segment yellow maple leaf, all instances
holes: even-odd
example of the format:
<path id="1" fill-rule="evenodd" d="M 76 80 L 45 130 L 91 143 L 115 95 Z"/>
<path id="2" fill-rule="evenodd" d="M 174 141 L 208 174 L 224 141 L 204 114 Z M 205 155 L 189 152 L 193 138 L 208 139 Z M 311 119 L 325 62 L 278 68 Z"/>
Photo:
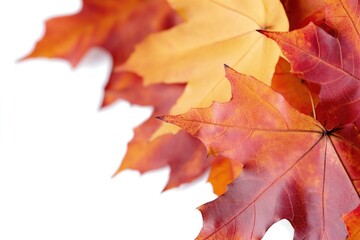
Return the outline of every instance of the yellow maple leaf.
<path id="1" fill-rule="evenodd" d="M 288 31 L 288 21 L 282 3 L 278 0 L 169 0 L 170 4 L 179 14 L 183 18 L 184 22 L 176 27 L 149 37 L 137 47 L 134 53 L 120 70 L 133 71 L 143 77 L 145 84 L 162 83 L 188 83 L 183 94 L 171 110 L 170 114 L 181 114 L 194 107 L 208 107 L 213 101 L 222 102 L 227 102 L 231 98 L 230 86 L 224 75 L 223 64 L 227 64 L 241 73 L 251 75 L 270 85 L 274 69 L 280 54 L 280 50 L 276 43 L 255 31 L 263 28 L 269 31 Z M 155 132 L 154 137 L 167 133 L 176 133 L 179 129 L 169 124 L 164 124 Z"/>

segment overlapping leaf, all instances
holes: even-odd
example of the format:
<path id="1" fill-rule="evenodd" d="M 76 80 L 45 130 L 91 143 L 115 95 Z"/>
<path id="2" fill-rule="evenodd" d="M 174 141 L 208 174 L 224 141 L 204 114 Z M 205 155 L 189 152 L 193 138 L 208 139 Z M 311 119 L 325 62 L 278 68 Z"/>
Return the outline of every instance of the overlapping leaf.
<path id="1" fill-rule="evenodd" d="M 228 68 L 227 75 L 232 85 L 233 99 L 227 103 L 214 103 L 211 107 L 204 109 L 194 109 L 182 115 L 162 117 L 166 121 L 176 124 L 201 140 L 210 151 L 244 164 L 242 174 L 230 185 L 227 192 L 214 201 L 206 204 L 200 208 L 204 219 L 204 226 L 197 239 L 260 239 L 268 228 L 275 222 L 284 218 L 288 219 L 295 229 L 295 239 L 345 239 L 347 235 L 346 227 L 342 221 L 341 216 L 357 207 L 360 201 L 355 185 L 360 178 L 360 150 L 356 141 L 358 134 L 352 125 L 328 131 L 317 121 L 311 117 L 300 113 L 289 105 L 282 96 L 254 78 L 239 74 Z M 341 136 L 354 136 L 348 140 Z"/>
<path id="2" fill-rule="evenodd" d="M 360 52 L 359 48 L 360 44 L 360 24 L 358 12 L 360 8 L 358 1 L 346 0 L 328 0 L 325 7 L 326 23 L 336 31 L 336 37 L 332 36 L 319 27 L 311 23 L 305 28 L 288 33 L 278 33 L 264 32 L 264 34 L 278 42 L 287 58 L 289 59 L 294 73 L 305 80 L 313 84 L 309 85 L 315 93 L 319 92 L 320 103 L 317 107 L 317 112 L 319 120 L 326 125 L 326 129 L 331 129 L 340 124 L 345 124 L 358 121 L 360 110 L 360 67 Z"/>
<path id="3" fill-rule="evenodd" d="M 261 29 L 273 31 L 286 31 L 288 27 L 288 22 L 282 6 L 279 0 L 197 0 L 193 1 L 169 0 L 170 4 L 180 15 L 184 19 L 184 23 L 164 32 L 152 35 L 139 45 L 122 70 L 126 69 L 135 72 L 144 78 L 145 84 L 159 83 L 163 82 L 170 83 L 188 83 L 185 91 L 171 110 L 172 114 L 182 113 L 193 107 L 205 107 L 210 105 L 212 101 L 226 101 L 230 99 L 230 87 L 223 75 L 221 66 L 225 63 L 242 72 L 253 75 L 265 82 L 270 83 L 279 54 L 278 46 L 255 31 Z M 171 132 L 176 132 L 178 128 L 168 125 L 158 130 L 155 136 Z"/>

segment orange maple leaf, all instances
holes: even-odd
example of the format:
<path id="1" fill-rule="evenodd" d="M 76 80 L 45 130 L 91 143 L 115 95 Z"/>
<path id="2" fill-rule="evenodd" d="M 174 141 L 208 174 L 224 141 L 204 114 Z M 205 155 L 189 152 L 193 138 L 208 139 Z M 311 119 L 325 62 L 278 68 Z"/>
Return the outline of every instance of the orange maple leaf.
<path id="1" fill-rule="evenodd" d="M 242 72 L 255 76 L 259 79 L 270 84 L 274 69 L 280 53 L 277 45 L 262 36 L 255 30 L 264 29 L 272 31 L 288 31 L 288 23 L 285 12 L 279 0 L 243 0 L 239 1 L 217 0 L 198 0 L 194 1 L 170 0 L 172 6 L 184 20 L 184 22 L 169 30 L 150 36 L 139 45 L 126 63 L 118 69 L 132 71 L 144 78 L 144 84 L 164 83 L 187 83 L 185 91 L 171 110 L 172 115 L 182 113 L 193 107 L 205 107 L 210 105 L 214 100 L 223 102 L 230 99 L 230 86 L 223 75 L 221 66 L 225 63 Z M 163 126 L 154 134 L 153 138 L 166 133 L 176 133 L 178 128 L 168 124 Z"/>

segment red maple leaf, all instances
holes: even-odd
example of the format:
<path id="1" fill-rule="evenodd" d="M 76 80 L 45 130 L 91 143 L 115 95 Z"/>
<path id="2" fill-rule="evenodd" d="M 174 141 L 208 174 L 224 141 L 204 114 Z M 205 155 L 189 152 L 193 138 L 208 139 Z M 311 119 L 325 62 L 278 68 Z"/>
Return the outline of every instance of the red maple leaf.
<path id="1" fill-rule="evenodd" d="M 225 71 L 232 85 L 233 99 L 227 103 L 215 103 L 208 109 L 193 109 L 182 115 L 161 117 L 165 121 L 176 124 L 203 142 L 210 151 L 243 163 L 243 172 L 229 187 L 227 192 L 214 201 L 200 207 L 204 220 L 204 226 L 197 239 L 260 239 L 268 228 L 275 222 L 284 218 L 288 219 L 295 229 L 295 239 L 345 239 L 347 232 L 341 216 L 357 207 L 360 202 L 359 194 L 356 186 L 360 178 L 360 151 L 358 139 L 359 134 L 353 124 L 329 131 L 312 117 L 302 114 L 289 105 L 283 97 L 264 84 L 251 77 L 239 74 L 230 68 Z"/>

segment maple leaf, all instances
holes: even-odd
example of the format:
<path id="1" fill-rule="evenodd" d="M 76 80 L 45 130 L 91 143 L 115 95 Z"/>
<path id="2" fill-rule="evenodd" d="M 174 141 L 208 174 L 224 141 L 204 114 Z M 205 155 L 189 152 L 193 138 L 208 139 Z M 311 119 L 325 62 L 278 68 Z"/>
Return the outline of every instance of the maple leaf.
<path id="1" fill-rule="evenodd" d="M 167 4 L 165 0 L 152 0 L 148 1 L 138 0 L 109 0 L 105 1 L 97 0 L 83 0 L 83 6 L 80 12 L 73 15 L 53 18 L 45 22 L 46 28 L 43 38 L 39 40 L 32 52 L 24 59 L 38 57 L 61 58 L 68 60 L 74 68 L 86 52 L 92 47 L 101 47 L 107 50 L 112 56 L 114 61 L 114 65 L 120 64 L 126 60 L 134 49 L 134 46 L 150 33 L 162 30 L 171 27 L 178 21 L 177 17 Z"/>
<path id="2" fill-rule="evenodd" d="M 356 209 L 351 212 L 347 214 L 346 214 L 342 217 L 347 226 L 349 234 L 347 240 L 356 240 L 360 238 L 360 204 Z"/>
<path id="3" fill-rule="evenodd" d="M 309 86 L 314 93 L 318 93 L 320 102 L 317 107 L 318 118 L 322 123 L 326 124 L 327 129 L 331 129 L 341 124 L 346 124 L 358 121 L 360 116 L 360 72 L 358 66 L 360 63 L 360 53 L 359 49 L 360 37 L 360 22 L 357 12 L 359 5 L 358 1 L 331 0 L 326 2 L 325 13 L 325 23 L 335 30 L 336 36 L 329 35 L 325 30 L 311 23 L 304 28 L 287 33 L 277 33 L 261 31 L 264 34 L 278 43 L 291 64 L 292 70 L 296 75 L 310 83 Z"/>
<path id="4" fill-rule="evenodd" d="M 200 207 L 204 220 L 204 225 L 197 239 L 260 239 L 268 228 L 276 221 L 285 218 L 291 222 L 295 230 L 294 239 L 346 239 L 347 232 L 341 216 L 357 207 L 360 202 L 359 194 L 354 183 L 360 179 L 360 149 L 358 145 L 358 132 L 353 132 L 355 125 L 345 126 L 341 129 L 326 130 L 318 121 L 309 116 L 302 114 L 289 105 L 282 96 L 264 84 L 249 76 L 242 75 L 227 67 L 226 74 L 232 85 L 232 99 L 227 103 L 214 103 L 211 107 L 203 109 L 193 109 L 185 114 L 174 116 L 163 116 L 161 119 L 179 126 L 203 142 L 208 150 L 243 164 L 242 174 L 228 187 L 228 191 L 217 199 Z M 354 136 L 350 140 L 341 136 Z"/>
<path id="5" fill-rule="evenodd" d="M 243 0 L 239 1 L 215 0 L 198 0 L 194 1 L 170 0 L 172 6 L 184 20 L 184 22 L 169 30 L 150 36 L 140 44 L 126 63 L 118 69 L 122 71 L 126 70 L 135 72 L 144 78 L 144 84 L 150 84 L 163 82 L 170 83 L 188 83 L 184 92 L 170 112 L 176 114 L 185 112 L 192 107 L 202 107 L 209 106 L 213 100 L 223 102 L 230 100 L 230 86 L 223 75 L 221 66 L 225 62 L 239 71 L 256 76 L 259 79 L 270 84 L 274 69 L 280 53 L 278 46 L 255 31 L 259 29 L 266 29 L 272 31 L 286 31 L 288 27 L 288 22 L 283 8 L 279 0 Z M 178 128 L 168 124 L 162 126 L 153 137 L 169 132 L 176 133 Z"/>

